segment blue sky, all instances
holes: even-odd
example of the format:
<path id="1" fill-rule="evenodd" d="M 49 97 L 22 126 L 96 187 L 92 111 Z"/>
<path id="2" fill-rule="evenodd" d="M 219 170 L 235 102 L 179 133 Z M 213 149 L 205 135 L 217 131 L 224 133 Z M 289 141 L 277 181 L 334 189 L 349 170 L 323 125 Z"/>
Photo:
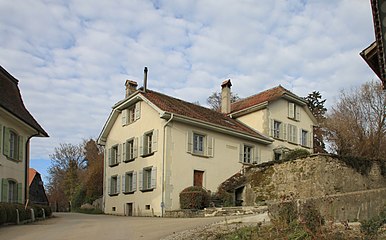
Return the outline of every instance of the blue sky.
<path id="1" fill-rule="evenodd" d="M 148 87 L 175 97 L 205 105 L 206 99 L 212 92 L 219 91 L 221 82 L 230 78 L 233 84 L 232 90 L 243 98 L 280 84 L 302 97 L 315 90 L 320 91 L 327 100 L 327 107 L 332 105 L 342 89 L 354 87 L 377 78 L 361 58 L 358 53 L 374 41 L 371 10 L 369 1 L 359 0 L 283 0 L 270 1 L 256 0 L 223 1 L 211 0 L 166 1 L 125 0 L 95 1 L 91 0 L 73 1 L 41 0 L 0 0 L 0 64 L 15 77 L 20 80 L 19 84 L 24 102 L 28 109 L 49 134 L 50 138 L 33 138 L 31 148 L 31 165 L 47 177 L 46 169 L 50 164 L 49 156 L 60 143 L 78 144 L 84 139 L 98 136 L 109 114 L 112 105 L 124 97 L 124 83 L 126 79 L 136 80 L 142 87 L 143 69 L 146 65 L 149 69 Z"/>

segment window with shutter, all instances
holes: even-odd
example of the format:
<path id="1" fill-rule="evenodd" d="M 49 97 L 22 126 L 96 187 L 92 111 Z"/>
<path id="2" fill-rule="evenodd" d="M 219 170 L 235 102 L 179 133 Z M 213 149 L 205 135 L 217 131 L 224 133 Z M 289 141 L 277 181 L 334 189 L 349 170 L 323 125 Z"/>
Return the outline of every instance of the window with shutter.
<path id="1" fill-rule="evenodd" d="M 296 118 L 295 117 L 295 104 L 290 102 L 289 104 L 288 102 L 288 117 L 292 119 Z"/>
<path id="2" fill-rule="evenodd" d="M 5 156 L 10 157 L 10 129 L 5 127 L 4 126 L 3 132 L 4 130 L 3 137 L 4 135 L 3 142 L 4 142 L 3 145 L 3 152 Z"/>
<path id="3" fill-rule="evenodd" d="M 135 106 L 135 112 L 134 119 L 136 120 L 140 119 L 141 111 L 141 102 L 137 102 Z"/>
<path id="4" fill-rule="evenodd" d="M 121 112 L 122 122 L 122 126 L 124 126 L 128 124 L 128 111 L 129 110 L 125 109 Z"/>
<path id="5" fill-rule="evenodd" d="M 253 146 L 245 144 L 241 144 L 240 147 L 240 158 L 239 162 L 243 163 L 244 164 L 253 164 L 257 163 L 257 157 L 258 159 L 256 148 Z"/>
<path id="6" fill-rule="evenodd" d="M 23 192 L 22 183 L 17 183 L 17 201 L 19 204 L 23 204 Z"/>
<path id="7" fill-rule="evenodd" d="M 293 125 L 289 124 L 288 125 L 288 140 L 289 142 L 297 144 L 297 127 Z"/>
<path id="8" fill-rule="evenodd" d="M 152 154 L 157 151 L 158 143 L 158 130 L 153 130 L 148 132 L 147 132 L 142 136 L 141 137 L 141 147 L 140 145 L 141 154 L 144 158 L 145 157 Z"/>
<path id="9" fill-rule="evenodd" d="M 140 182 L 140 190 L 143 191 L 150 191 L 156 188 L 156 184 L 157 168 L 155 167 L 147 167 L 142 170 L 141 170 L 139 174 L 141 175 L 139 176 Z"/>
<path id="10" fill-rule="evenodd" d="M 119 144 L 112 146 L 109 150 L 109 159 L 110 167 L 112 167 L 118 165 L 120 157 L 119 150 L 121 150 L 121 147 L 118 146 L 121 144 L 117 145 Z"/>
<path id="11" fill-rule="evenodd" d="M 207 156 L 210 157 L 214 157 L 214 138 L 209 136 L 207 138 Z"/>

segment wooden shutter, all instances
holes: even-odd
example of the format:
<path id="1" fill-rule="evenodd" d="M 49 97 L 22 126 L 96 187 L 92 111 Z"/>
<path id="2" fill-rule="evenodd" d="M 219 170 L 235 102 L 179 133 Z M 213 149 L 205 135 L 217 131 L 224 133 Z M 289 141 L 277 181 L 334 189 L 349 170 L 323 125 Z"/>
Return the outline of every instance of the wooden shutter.
<path id="1" fill-rule="evenodd" d="M 4 178 L 3 177 L 1 186 L 2 190 L 1 201 L 4 202 L 8 202 L 8 180 Z"/>
<path id="2" fill-rule="evenodd" d="M 0 155 L 2 153 L 3 143 L 3 127 L 0 123 Z"/>
<path id="3" fill-rule="evenodd" d="M 273 119 L 269 119 L 269 136 L 273 137 L 274 135 L 274 120 Z"/>
<path id="4" fill-rule="evenodd" d="M 108 185 L 107 186 L 108 190 L 108 194 L 111 194 L 111 178 L 112 177 L 108 178 Z"/>
<path id="5" fill-rule="evenodd" d="M 141 102 L 137 102 L 135 105 L 134 120 L 138 120 L 140 118 L 141 108 Z"/>
<path id="6" fill-rule="evenodd" d="M 300 110 L 300 106 L 296 106 L 295 109 L 295 115 L 296 113 L 295 119 L 299 121 L 300 121 L 301 115 Z"/>
<path id="7" fill-rule="evenodd" d="M 140 155 L 143 156 L 144 154 L 144 139 L 145 139 L 143 135 L 140 137 L 140 144 L 139 142 L 140 146 L 139 149 L 140 147 Z"/>
<path id="8" fill-rule="evenodd" d="M 133 141 L 133 158 L 134 158 L 138 157 L 138 137 L 135 137 Z"/>
<path id="9" fill-rule="evenodd" d="M 244 145 L 242 144 L 240 144 L 239 149 L 239 162 L 242 163 L 244 162 Z"/>
<path id="10" fill-rule="evenodd" d="M 313 131 L 311 127 L 311 130 L 308 134 L 308 147 L 312 148 L 313 150 Z"/>
<path id="11" fill-rule="evenodd" d="M 214 138 L 210 136 L 207 136 L 207 156 L 212 157 L 214 157 Z"/>
<path id="12" fill-rule="evenodd" d="M 23 201 L 23 192 L 22 183 L 17 183 L 17 201 L 20 205 L 21 204 L 23 203 L 22 199 Z"/>
<path id="13" fill-rule="evenodd" d="M 123 174 L 122 177 L 122 192 L 125 193 L 126 191 L 126 174 Z"/>
<path id="14" fill-rule="evenodd" d="M 126 162 L 128 159 L 128 154 L 129 156 L 127 149 L 127 148 L 129 144 L 126 143 L 128 142 L 124 142 L 122 145 L 122 154 L 123 162 Z"/>
<path id="15" fill-rule="evenodd" d="M 122 117 L 122 126 L 124 126 L 128 124 L 128 109 L 124 109 L 121 113 Z"/>
<path id="16" fill-rule="evenodd" d="M 193 151 L 193 133 L 190 131 L 188 131 L 187 134 L 187 151 L 188 153 L 192 153 Z"/>
<path id="17" fill-rule="evenodd" d="M 25 147 L 24 140 L 23 136 L 18 136 L 18 159 L 19 161 L 23 161 L 24 157 L 24 151 Z"/>
<path id="18" fill-rule="evenodd" d="M 4 130 L 3 146 L 4 146 L 3 152 L 4 154 L 5 155 L 9 157 L 10 155 L 10 129 L 5 127 Z"/>
<path id="19" fill-rule="evenodd" d="M 108 161 L 109 165 L 112 165 L 112 152 L 110 147 L 108 150 Z"/>
<path id="20" fill-rule="evenodd" d="M 135 172 L 133 172 L 132 181 L 132 191 L 136 191 L 137 185 L 137 173 Z"/>
<path id="21" fill-rule="evenodd" d="M 157 168 L 155 167 L 153 167 L 151 171 L 151 188 L 154 189 L 156 188 L 156 184 L 157 172 Z"/>
<path id="22" fill-rule="evenodd" d="M 253 155 L 254 153 L 253 158 L 253 163 L 258 164 L 259 162 L 260 156 L 260 152 L 258 147 L 256 146 L 254 146 L 253 151 Z"/>
<path id="23" fill-rule="evenodd" d="M 143 190 L 143 170 L 140 170 L 139 173 L 139 190 Z"/>
<path id="24" fill-rule="evenodd" d="M 116 179 L 117 177 L 117 184 L 116 182 L 117 186 L 116 185 L 117 190 L 116 193 L 120 193 L 121 182 L 120 179 L 121 181 L 121 176 L 119 175 L 117 175 Z"/>
<path id="25" fill-rule="evenodd" d="M 295 116 L 295 111 L 294 113 L 295 109 L 295 104 L 293 103 L 289 103 L 288 106 L 288 117 L 290 118 L 294 118 Z"/>
<path id="26" fill-rule="evenodd" d="M 283 140 L 287 140 L 287 124 L 285 123 L 280 124 L 282 125 L 282 138 Z"/>
<path id="27" fill-rule="evenodd" d="M 157 130 L 153 130 L 152 137 L 152 152 L 156 152 L 158 147 L 158 128 Z"/>
<path id="28" fill-rule="evenodd" d="M 121 162 L 122 150 L 122 144 L 118 144 L 117 151 L 118 151 L 116 163 L 120 163 Z"/>

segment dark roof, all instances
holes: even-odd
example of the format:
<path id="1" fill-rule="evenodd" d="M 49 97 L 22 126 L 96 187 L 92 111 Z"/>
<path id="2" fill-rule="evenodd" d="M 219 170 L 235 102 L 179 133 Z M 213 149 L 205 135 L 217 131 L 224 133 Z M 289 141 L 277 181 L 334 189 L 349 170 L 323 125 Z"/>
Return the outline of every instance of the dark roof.
<path id="1" fill-rule="evenodd" d="M 261 103 L 273 101 L 281 97 L 286 93 L 290 93 L 293 95 L 290 91 L 279 85 L 279 86 L 272 88 L 252 96 L 242 99 L 231 104 L 231 113 L 239 111 L 259 104 Z"/>
<path id="2" fill-rule="evenodd" d="M 48 137 L 48 135 L 42 127 L 38 123 L 29 112 L 24 105 L 18 86 L 18 80 L 11 75 L 0 65 L 0 92 L 1 90 L 0 99 L 0 106 L 12 114 L 31 127 L 38 131 L 40 137 L 41 136 Z"/>
<path id="3" fill-rule="evenodd" d="M 146 90 L 146 92 L 142 93 L 145 97 L 163 111 L 205 122 L 223 127 L 246 134 L 252 136 L 269 140 L 268 138 L 236 120 L 231 118 L 226 115 L 216 111 L 191 103 L 175 98 L 166 95 L 150 90 Z"/>

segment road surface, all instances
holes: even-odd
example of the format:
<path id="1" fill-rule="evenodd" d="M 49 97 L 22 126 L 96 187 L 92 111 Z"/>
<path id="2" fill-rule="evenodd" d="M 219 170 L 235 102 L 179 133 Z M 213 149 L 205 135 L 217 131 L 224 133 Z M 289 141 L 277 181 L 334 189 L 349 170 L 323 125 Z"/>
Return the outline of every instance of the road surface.
<path id="1" fill-rule="evenodd" d="M 93 240 L 145 240 L 160 239 L 168 236 L 174 233 L 203 226 L 209 224 L 222 221 L 226 218 L 222 217 L 204 218 L 162 218 L 140 217 L 129 217 L 105 215 L 93 215 L 74 213 L 55 213 L 53 218 L 23 225 L 18 225 L 0 226 L 0 240 Z"/>

